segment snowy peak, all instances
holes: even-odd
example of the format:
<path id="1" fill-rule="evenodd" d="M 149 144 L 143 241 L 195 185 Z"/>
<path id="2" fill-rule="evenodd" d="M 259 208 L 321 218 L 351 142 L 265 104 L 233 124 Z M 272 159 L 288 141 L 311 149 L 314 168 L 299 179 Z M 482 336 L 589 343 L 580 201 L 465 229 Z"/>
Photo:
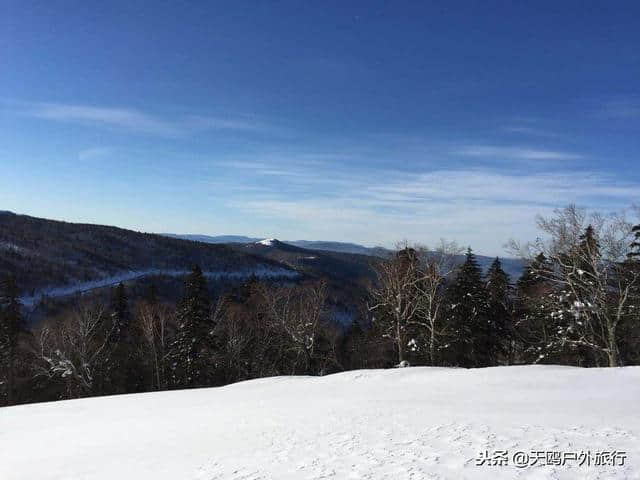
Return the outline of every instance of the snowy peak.
<path id="1" fill-rule="evenodd" d="M 264 239 L 254 243 L 266 246 L 275 246 L 275 245 L 280 242 L 276 239 L 272 238 L 268 239 Z"/>

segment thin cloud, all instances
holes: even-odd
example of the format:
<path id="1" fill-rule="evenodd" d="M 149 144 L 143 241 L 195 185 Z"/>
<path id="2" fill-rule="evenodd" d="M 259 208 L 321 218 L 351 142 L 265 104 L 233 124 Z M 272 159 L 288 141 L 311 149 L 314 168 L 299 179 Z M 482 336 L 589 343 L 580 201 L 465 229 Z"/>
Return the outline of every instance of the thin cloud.
<path id="1" fill-rule="evenodd" d="M 535 238 L 535 218 L 537 214 L 549 215 L 555 208 L 574 203 L 597 209 L 618 210 L 638 201 L 638 184 L 624 181 L 617 177 L 596 172 L 584 172 L 578 176 L 570 172 L 553 172 L 528 175 L 505 174 L 494 171 L 465 169 L 467 170 L 440 170 L 419 174 L 369 175 L 344 181 L 330 189 L 309 187 L 313 193 L 303 196 L 293 195 L 291 183 L 286 191 L 282 191 L 282 184 L 263 182 L 261 186 L 270 190 L 228 197 L 228 206 L 257 216 L 261 220 L 294 226 L 296 233 L 319 237 L 338 231 L 342 238 L 367 244 L 392 244 L 401 236 L 430 244 L 444 236 L 475 247 L 492 254 L 498 253 L 502 244 L 510 237 Z"/>
<path id="2" fill-rule="evenodd" d="M 93 147 L 85 149 L 78 152 L 78 159 L 82 161 L 86 161 L 91 160 L 102 158 L 109 156 L 113 151 L 113 149 L 106 147 Z"/>
<path id="3" fill-rule="evenodd" d="M 508 126 L 502 129 L 506 132 L 516 134 L 537 137 L 556 138 L 559 136 L 557 133 L 549 131 L 534 127 L 526 126 L 515 125 L 513 126 Z"/>
<path id="4" fill-rule="evenodd" d="M 580 154 L 570 152 L 547 150 L 525 147 L 513 147 L 482 145 L 471 145 L 452 151 L 453 154 L 471 157 L 494 158 L 501 158 L 523 160 L 573 160 L 583 158 Z"/>
<path id="5" fill-rule="evenodd" d="M 213 117 L 192 115 L 170 120 L 134 108 L 118 107 L 108 107 L 72 104 L 44 103 L 22 104 L 24 108 L 20 113 L 29 117 L 52 121 L 109 127 L 131 132 L 170 137 L 177 137 L 208 130 L 220 130 L 262 132 L 266 133 L 277 132 L 277 128 L 265 123 L 246 116 L 232 117 Z"/>

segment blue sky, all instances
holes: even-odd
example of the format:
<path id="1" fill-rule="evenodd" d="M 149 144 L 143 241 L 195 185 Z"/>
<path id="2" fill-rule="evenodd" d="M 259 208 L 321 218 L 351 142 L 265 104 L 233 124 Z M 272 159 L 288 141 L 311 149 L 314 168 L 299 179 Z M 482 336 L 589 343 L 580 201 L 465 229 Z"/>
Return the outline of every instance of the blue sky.
<path id="1" fill-rule="evenodd" d="M 504 254 L 502 246 L 508 238 L 535 239 L 535 216 L 571 203 L 608 212 L 627 208 L 640 200 L 640 4 L 632 2 L 484 2 L 6 2 L 0 2 L 0 209 L 57 219 L 111 224 L 143 231 L 263 236 L 287 239 L 329 239 L 390 246 L 402 238 L 432 246 L 443 236 L 487 254 Z"/>

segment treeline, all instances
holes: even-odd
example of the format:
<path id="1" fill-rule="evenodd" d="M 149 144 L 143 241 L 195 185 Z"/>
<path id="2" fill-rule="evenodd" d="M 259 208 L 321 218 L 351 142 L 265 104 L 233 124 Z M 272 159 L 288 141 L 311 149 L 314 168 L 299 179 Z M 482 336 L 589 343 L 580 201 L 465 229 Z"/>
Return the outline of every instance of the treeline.
<path id="1" fill-rule="evenodd" d="M 2 329 L 0 383 L 1 404 L 8 404 L 114 394 L 222 385 L 242 380 L 276 375 L 303 374 L 319 375 L 345 369 L 338 349 L 345 332 L 331 319 L 327 285 L 322 281 L 283 284 L 262 282 L 255 277 L 214 301 L 200 267 L 196 266 L 186 278 L 183 297 L 176 305 L 159 300 L 153 283 L 145 296 L 134 301 L 128 298 L 127 288 L 122 283 L 113 289 L 110 301 L 106 304 L 93 300 L 80 300 L 73 308 L 45 321 L 31 332 L 27 329 L 22 318 L 15 280 L 10 276 L 1 286 Z"/>
<path id="2" fill-rule="evenodd" d="M 69 310 L 42 322 L 37 329 L 29 330 L 24 325 L 16 282 L 11 276 L 0 285 L 0 401 L 2 405 L 88 396 L 222 385 L 246 379 L 293 374 L 320 375 L 350 369 L 418 365 L 473 367 L 537 363 L 555 363 L 587 367 L 640 364 L 640 226 L 633 226 L 620 217 L 589 216 L 572 206 L 547 219 L 538 219 L 546 240 L 523 246 L 511 245 L 531 259 L 524 273 L 514 285 L 497 258 L 484 275 L 470 248 L 460 265 L 458 246 L 444 241 L 434 250 L 403 244 L 392 257 L 376 263 L 376 279 L 370 283 L 367 295 L 357 301 L 361 309 L 347 328 L 335 321 L 332 297 L 325 281 L 265 282 L 253 278 L 223 294 L 212 295 L 200 268 L 196 266 L 186 279 L 181 300 L 176 304 L 160 300 L 153 284 L 142 298 L 130 299 L 128 288 L 121 284 L 114 288 L 109 302 L 82 300 Z"/>

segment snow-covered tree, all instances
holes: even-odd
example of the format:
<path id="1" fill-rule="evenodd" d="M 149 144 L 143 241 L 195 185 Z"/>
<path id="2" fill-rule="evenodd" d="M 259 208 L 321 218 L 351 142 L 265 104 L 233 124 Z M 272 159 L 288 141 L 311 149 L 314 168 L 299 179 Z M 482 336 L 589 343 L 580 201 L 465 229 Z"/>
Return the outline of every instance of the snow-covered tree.
<path id="1" fill-rule="evenodd" d="M 177 329 L 176 336 L 171 348 L 171 360 L 172 380 L 174 385 L 180 387 L 206 386 L 210 384 L 213 370 L 215 366 L 214 324 L 211 315 L 211 305 L 206 280 L 199 266 L 195 266 L 187 278 L 185 286 L 185 292 L 177 311 Z"/>
<path id="2" fill-rule="evenodd" d="M 421 294 L 420 284 L 423 280 L 419 253 L 415 248 L 404 245 L 393 257 L 379 262 L 376 268 L 377 280 L 370 290 L 372 304 L 368 307 L 373 314 L 373 321 L 381 333 L 393 342 L 397 353 L 397 360 L 399 364 L 407 359 L 407 349 L 412 347 L 407 343 L 411 340 L 408 335 L 411 322 L 417 322 L 423 305 Z"/>
<path id="3" fill-rule="evenodd" d="M 36 367 L 36 376 L 43 376 L 51 380 L 61 382 L 66 392 L 65 397 L 70 398 L 83 396 L 97 393 L 98 384 L 101 380 L 100 375 L 109 344 L 109 338 L 113 326 L 103 306 L 97 305 L 79 304 L 72 312 L 65 314 L 57 321 L 43 327 L 38 338 L 38 363 Z"/>
<path id="4" fill-rule="evenodd" d="M 328 313 L 326 308 L 327 292 L 327 284 L 323 281 L 293 287 L 286 286 L 278 287 L 270 287 L 263 284 L 259 285 L 259 292 L 264 302 L 267 320 L 274 331 L 279 332 L 284 336 L 286 342 L 294 357 L 292 368 L 295 373 L 299 364 L 303 362 L 302 371 L 309 373 L 318 373 L 318 368 L 323 356 L 320 350 L 320 343 L 323 325 L 326 321 Z"/>
<path id="5" fill-rule="evenodd" d="M 570 206 L 557 211 L 552 218 L 539 218 L 537 223 L 548 239 L 527 247 L 530 252 L 543 253 L 549 261 L 535 273 L 553 286 L 553 293 L 548 299 L 553 308 L 551 316 L 553 326 L 545 350 L 552 351 L 561 348 L 571 348 L 577 352 L 589 352 L 598 365 L 602 357 L 610 367 L 620 365 L 619 351 L 620 331 L 624 324 L 635 320 L 634 305 L 640 273 L 630 267 L 626 260 L 633 228 L 621 215 L 605 216 L 594 214 L 588 216 L 584 210 Z"/>
<path id="6" fill-rule="evenodd" d="M 418 314 L 408 321 L 409 325 L 418 327 L 426 342 L 427 358 L 430 365 L 435 365 L 439 363 L 438 353 L 446 340 L 448 324 L 444 321 L 445 286 L 447 277 L 453 272 L 458 262 L 457 257 L 462 251 L 455 242 L 448 242 L 442 239 L 437 248 L 431 252 L 425 248 L 417 249 L 420 258 L 419 273 L 420 281 L 414 283 L 420 304 Z"/>
<path id="7" fill-rule="evenodd" d="M 450 332 L 447 354 L 449 361 L 455 365 L 467 367 L 491 365 L 491 330 L 488 317 L 489 309 L 488 295 L 482 277 L 482 272 L 470 247 L 467 251 L 465 261 L 459 268 L 455 278 L 447 290 L 448 302 L 446 314 Z"/>

